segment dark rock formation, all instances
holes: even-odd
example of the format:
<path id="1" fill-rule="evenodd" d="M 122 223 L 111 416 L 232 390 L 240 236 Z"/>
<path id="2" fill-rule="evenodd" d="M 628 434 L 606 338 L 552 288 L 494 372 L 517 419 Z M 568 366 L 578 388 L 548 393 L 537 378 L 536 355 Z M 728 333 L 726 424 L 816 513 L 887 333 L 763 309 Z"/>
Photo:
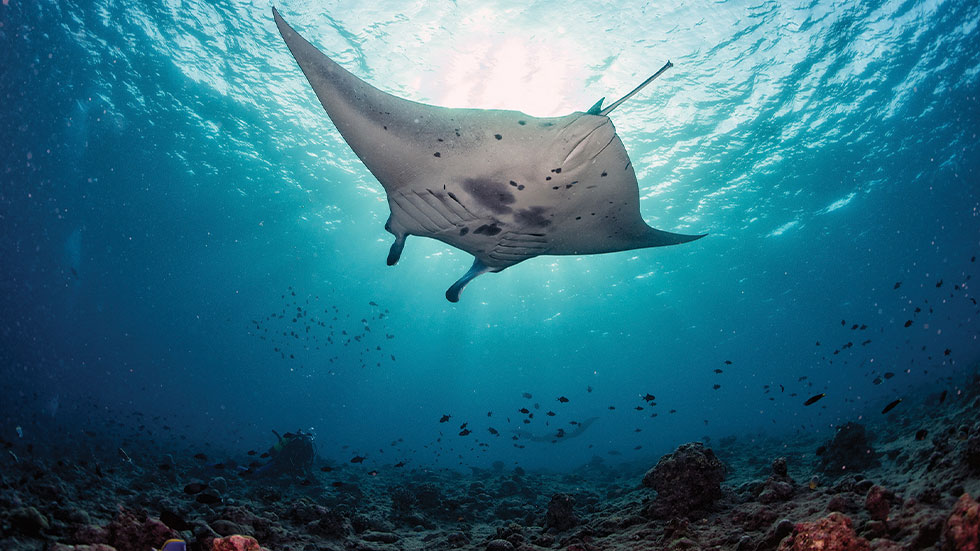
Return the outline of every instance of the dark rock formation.
<path id="1" fill-rule="evenodd" d="M 654 467 L 647 472 L 642 481 L 643 485 L 657 491 L 656 499 L 648 511 L 648 515 L 655 517 L 687 516 L 700 509 L 708 507 L 722 495 L 720 484 L 724 480 L 726 469 L 724 465 L 712 451 L 699 442 L 681 445 L 673 453 L 663 456 Z"/>
<path id="2" fill-rule="evenodd" d="M 579 520 L 575 515 L 573 510 L 574 500 L 569 494 L 555 494 L 550 501 L 547 511 L 545 528 L 554 528 L 559 531 L 563 531 L 571 528 L 579 524 Z"/>
<path id="3" fill-rule="evenodd" d="M 872 448 L 864 426 L 858 423 L 848 422 L 839 428 L 833 439 L 825 445 L 825 450 L 821 456 L 818 470 L 836 476 L 875 467 L 879 465 L 877 454 Z"/>

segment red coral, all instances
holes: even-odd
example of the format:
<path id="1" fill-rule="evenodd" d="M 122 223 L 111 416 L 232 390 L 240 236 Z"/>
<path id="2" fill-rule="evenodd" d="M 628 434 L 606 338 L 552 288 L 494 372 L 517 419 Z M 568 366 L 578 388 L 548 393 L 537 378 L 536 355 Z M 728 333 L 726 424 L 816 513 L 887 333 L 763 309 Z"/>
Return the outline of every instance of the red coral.
<path id="1" fill-rule="evenodd" d="M 217 538 L 212 541 L 212 551 L 267 551 L 261 547 L 256 539 L 250 536 L 234 535 L 224 538 Z"/>
<path id="2" fill-rule="evenodd" d="M 145 551 L 149 549 L 158 547 L 167 540 L 178 537 L 177 533 L 162 523 L 159 519 L 148 516 L 145 511 L 135 511 L 120 507 L 119 511 L 113 521 L 108 525 L 108 543 L 119 551 Z"/>
<path id="3" fill-rule="evenodd" d="M 978 551 L 980 547 L 978 532 L 980 528 L 980 504 L 966 493 L 961 496 L 946 523 L 943 535 L 943 549 L 950 551 Z"/>
<path id="4" fill-rule="evenodd" d="M 869 551 L 870 547 L 868 541 L 857 536 L 853 529 L 851 520 L 847 516 L 834 512 L 824 518 L 819 519 L 813 522 L 798 523 L 795 527 L 794 534 L 785 538 L 780 544 L 779 551 L 811 551 L 815 550 L 828 551 Z"/>
<path id="5" fill-rule="evenodd" d="M 880 485 L 873 485 L 868 492 L 865 501 L 865 509 L 869 512 L 872 519 L 880 521 L 887 520 L 890 509 L 890 505 L 889 500 L 892 494 Z"/>

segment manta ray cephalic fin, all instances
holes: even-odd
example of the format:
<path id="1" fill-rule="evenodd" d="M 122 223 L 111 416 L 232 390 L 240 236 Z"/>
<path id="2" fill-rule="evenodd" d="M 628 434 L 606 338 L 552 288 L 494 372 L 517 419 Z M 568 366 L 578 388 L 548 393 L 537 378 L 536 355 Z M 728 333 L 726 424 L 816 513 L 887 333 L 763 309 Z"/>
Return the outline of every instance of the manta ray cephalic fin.
<path id="1" fill-rule="evenodd" d="M 459 301 L 460 294 L 465 286 L 474 278 L 484 273 L 496 270 L 484 265 L 479 259 L 475 259 L 469 270 L 452 285 L 446 292 L 446 299 L 454 303 Z"/>

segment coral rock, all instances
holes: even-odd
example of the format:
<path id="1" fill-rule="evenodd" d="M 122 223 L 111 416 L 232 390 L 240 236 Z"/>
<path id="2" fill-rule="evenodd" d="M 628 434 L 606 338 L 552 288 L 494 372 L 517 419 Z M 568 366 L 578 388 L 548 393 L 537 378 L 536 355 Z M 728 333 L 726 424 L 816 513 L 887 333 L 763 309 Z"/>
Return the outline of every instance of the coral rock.
<path id="1" fill-rule="evenodd" d="M 555 494 L 550 501 L 546 515 L 546 527 L 554 528 L 560 531 L 564 531 L 577 525 L 580 521 L 575 515 L 573 510 L 574 500 L 570 495 L 564 494 Z"/>
<path id="2" fill-rule="evenodd" d="M 943 549 L 947 551 L 980 551 L 980 537 L 977 532 L 980 528 L 980 504 L 968 494 L 963 494 L 958 501 L 946 522 L 943 534 Z"/>
<path id="3" fill-rule="evenodd" d="M 10 511 L 9 520 L 12 529 L 16 532 L 31 536 L 37 536 L 44 530 L 48 529 L 50 525 L 46 517 L 33 507 L 21 507 Z"/>
<path id="4" fill-rule="evenodd" d="M 264 551 L 256 539 L 250 536 L 233 535 L 228 537 L 215 539 L 212 543 L 211 551 Z"/>
<path id="5" fill-rule="evenodd" d="M 513 551 L 514 547 L 512 543 L 506 540 L 500 539 L 491 540 L 487 545 L 486 551 Z"/>
<path id="6" fill-rule="evenodd" d="M 177 533 L 162 523 L 159 519 L 149 517 L 145 511 L 134 511 L 121 507 L 113 520 L 108 527 L 108 543 L 120 551 L 144 551 L 148 549 L 155 548 L 167 540 L 178 537 Z"/>
<path id="7" fill-rule="evenodd" d="M 726 468 L 710 449 L 704 447 L 701 442 L 682 444 L 675 452 L 661 457 L 656 466 L 646 472 L 642 484 L 657 491 L 657 497 L 649 512 L 653 516 L 686 515 L 696 510 L 710 505 L 722 495 L 720 483 L 724 480 Z"/>
<path id="8" fill-rule="evenodd" d="M 779 545 L 778 551 L 811 551 L 815 550 L 828 551 L 869 551 L 870 547 L 868 541 L 856 535 L 849 518 L 839 513 L 831 513 L 830 515 L 812 522 L 797 523 L 793 534 L 785 538 Z"/>
<path id="9" fill-rule="evenodd" d="M 889 499 L 894 495 L 884 488 L 878 485 L 874 485 L 869 490 L 866 496 L 865 503 L 865 509 L 869 512 L 872 519 L 880 521 L 887 520 L 890 509 Z"/>
<path id="10" fill-rule="evenodd" d="M 839 474 L 863 470 L 879 465 L 877 454 L 872 448 L 864 426 L 858 423 L 848 422 L 840 427 L 832 440 L 825 445 L 826 449 L 822 455 L 818 469 L 829 474 Z"/>

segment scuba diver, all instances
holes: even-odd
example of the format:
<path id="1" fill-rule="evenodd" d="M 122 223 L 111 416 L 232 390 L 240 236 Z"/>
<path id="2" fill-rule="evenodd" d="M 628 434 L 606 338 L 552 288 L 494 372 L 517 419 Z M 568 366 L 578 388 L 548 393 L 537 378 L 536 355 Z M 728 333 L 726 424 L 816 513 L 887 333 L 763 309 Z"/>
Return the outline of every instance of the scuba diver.
<path id="1" fill-rule="evenodd" d="M 273 430 L 278 440 L 276 444 L 269 449 L 269 462 L 253 471 L 256 476 L 279 476 L 284 475 L 309 477 L 312 473 L 312 468 L 316 453 L 313 443 L 314 437 L 312 433 L 298 430 L 294 433 L 288 432 L 281 436 Z"/>

